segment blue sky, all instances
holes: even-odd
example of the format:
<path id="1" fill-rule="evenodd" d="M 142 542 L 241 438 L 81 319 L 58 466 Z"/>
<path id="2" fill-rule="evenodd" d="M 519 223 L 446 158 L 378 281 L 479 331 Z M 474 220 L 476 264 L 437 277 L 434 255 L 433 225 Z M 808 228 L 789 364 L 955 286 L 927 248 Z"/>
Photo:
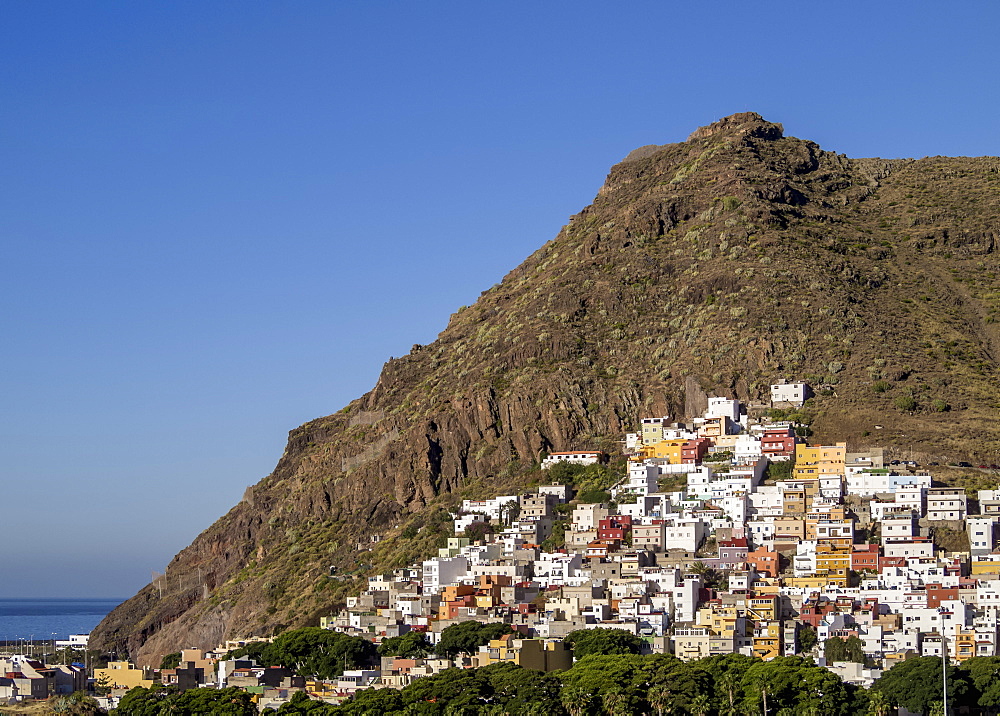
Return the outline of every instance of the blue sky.
<path id="1" fill-rule="evenodd" d="M 372 386 L 384 361 L 434 339 L 452 312 L 495 283 L 592 199 L 610 166 L 638 145 L 680 141 L 696 128 L 733 112 L 753 110 L 784 124 L 787 132 L 851 156 L 998 155 L 998 3 L 847 2 L 776 5 L 730 2 L 216 2 L 8 2 L 0 4 L 0 300 L 0 452 L 6 543 L 0 554 L 0 596 L 129 596 L 274 466 L 290 428 L 333 412 Z"/>

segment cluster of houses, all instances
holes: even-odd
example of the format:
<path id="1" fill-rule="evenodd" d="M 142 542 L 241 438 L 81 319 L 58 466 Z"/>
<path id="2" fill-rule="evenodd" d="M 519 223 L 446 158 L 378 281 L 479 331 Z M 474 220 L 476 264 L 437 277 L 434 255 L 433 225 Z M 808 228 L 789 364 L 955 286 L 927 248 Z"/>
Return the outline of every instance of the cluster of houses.
<path id="1" fill-rule="evenodd" d="M 0 703 L 13 703 L 29 699 L 46 699 L 53 695 L 68 694 L 86 689 L 87 684 L 87 674 L 83 665 L 73 664 L 69 665 L 61 664 L 47 665 L 44 661 L 21 654 L 13 653 L 0 656 Z"/>
<path id="2" fill-rule="evenodd" d="M 336 693 L 336 683 L 307 680 L 285 667 L 263 667 L 248 659 L 226 659 L 228 653 L 246 645 L 247 641 L 227 641 L 208 653 L 197 649 L 185 649 L 181 651 L 178 665 L 173 668 L 154 669 L 147 667 L 137 667 L 128 661 L 112 661 L 105 667 L 94 670 L 93 683 L 97 688 L 99 702 L 106 708 L 114 708 L 122 695 L 130 689 L 138 687 L 151 688 L 155 685 L 167 686 L 179 691 L 203 687 L 215 688 L 238 687 L 251 693 L 260 708 L 270 707 L 277 708 L 288 702 L 297 691 L 306 691 L 320 695 Z M 254 641 L 271 641 L 268 637 Z M 348 677 L 345 685 L 352 683 Z"/>
<path id="3" fill-rule="evenodd" d="M 947 654 L 955 660 L 998 655 L 1000 604 L 1000 553 L 996 549 L 1000 490 L 979 491 L 975 499 L 960 489 L 937 486 L 915 461 L 886 460 L 882 449 L 850 452 L 846 444 L 807 444 L 797 423 L 766 418 L 775 414 L 730 398 L 712 397 L 703 415 L 686 424 L 663 417 L 648 417 L 622 441 L 627 467 L 624 477 L 595 503 L 576 499 L 569 484 L 547 484 L 521 494 L 466 501 L 453 517 L 453 534 L 435 558 L 368 579 L 368 587 L 339 613 L 322 619 L 320 626 L 379 642 L 416 631 L 434 645 L 445 628 L 468 620 L 509 623 L 512 632 L 456 659 L 383 657 L 378 667 L 346 671 L 338 681 L 307 681 L 287 671 L 222 657 L 241 642 L 228 642 L 209 654 L 186 650 L 177 669 L 160 670 L 159 681 L 181 687 L 239 685 L 257 694 L 261 706 L 277 706 L 298 689 L 335 703 L 369 687 L 398 688 L 451 667 L 476 667 L 506 661 L 545 671 L 569 668 L 573 656 L 562 638 L 575 630 L 602 627 L 623 629 L 640 637 L 652 653 L 671 653 L 685 660 L 738 652 L 766 659 L 806 652 L 850 682 L 868 686 L 885 669 L 910 656 Z M 98 681 L 120 690 L 153 683 L 153 673 L 118 661 L 94 674 Z M 810 397 L 808 385 L 784 382 L 772 386 L 771 407 L 796 408 Z M 863 661 L 825 661 L 827 641 L 853 638 L 863 647 Z M 596 451 L 552 453 L 542 465 L 603 463 L 608 456 Z"/>
<path id="4" fill-rule="evenodd" d="M 402 689 L 415 678 L 433 675 L 453 667 L 472 668 L 502 661 L 516 662 L 527 668 L 545 671 L 569 668 L 572 664 L 572 652 L 562 642 L 533 639 L 513 631 L 493 641 L 476 655 L 464 655 L 454 659 L 429 657 L 417 658 L 382 657 L 379 665 L 368 669 L 348 669 L 338 678 L 329 680 L 307 679 L 282 666 L 262 667 L 251 659 L 228 659 L 228 653 L 246 645 L 247 641 L 226 641 L 207 653 L 197 649 L 183 649 L 178 667 L 159 669 L 138 666 L 126 661 L 112 661 L 104 668 L 95 669 L 93 680 L 99 704 L 106 709 L 115 708 L 124 694 L 132 688 L 166 686 L 178 691 L 196 688 L 217 688 L 238 687 L 250 693 L 259 709 L 270 708 L 277 709 L 290 701 L 296 692 L 305 692 L 311 697 L 333 703 L 341 703 L 349 699 L 359 690 L 373 687 Z M 28 698 L 43 699 L 56 693 L 71 693 L 72 690 L 45 691 L 37 686 L 33 693 L 23 692 L 19 698 L 4 700 L 11 702 Z M 76 690 L 82 690 L 86 684 L 85 671 L 80 667 Z M 262 638 L 252 641 L 271 641 L 274 637 Z"/>
<path id="5" fill-rule="evenodd" d="M 340 614 L 323 620 L 326 627 L 378 640 L 418 629 L 433 643 L 444 627 L 466 620 L 507 622 L 523 635 L 519 649 L 558 649 L 564 635 L 579 628 L 610 627 L 628 630 L 646 640 L 650 651 L 672 653 L 685 660 L 737 652 L 765 659 L 811 651 L 821 660 L 826 640 L 857 637 L 863 645 L 864 663 L 828 663 L 847 680 L 866 685 L 893 664 L 912 655 L 948 654 L 955 660 L 997 655 L 1000 553 L 995 553 L 1000 491 L 982 491 L 973 500 L 961 489 L 936 486 L 914 461 L 886 460 L 881 448 L 849 453 L 847 444 L 809 445 L 792 422 L 755 418 L 737 399 L 709 398 L 706 413 L 686 425 L 662 416 L 642 419 L 639 431 L 624 436 L 627 473 L 602 504 L 579 504 L 566 484 L 543 485 L 528 493 L 464 502 L 454 521 L 454 535 L 434 559 L 370 579 L 368 588 Z M 795 408 L 811 395 L 803 382 L 772 385 L 772 406 Z M 553 453 L 542 465 L 601 462 L 607 456 L 594 451 Z M 519 659 L 515 652 L 492 644 L 484 648 L 477 663 Z M 371 684 L 405 681 L 408 672 L 393 668 L 373 678 Z"/>

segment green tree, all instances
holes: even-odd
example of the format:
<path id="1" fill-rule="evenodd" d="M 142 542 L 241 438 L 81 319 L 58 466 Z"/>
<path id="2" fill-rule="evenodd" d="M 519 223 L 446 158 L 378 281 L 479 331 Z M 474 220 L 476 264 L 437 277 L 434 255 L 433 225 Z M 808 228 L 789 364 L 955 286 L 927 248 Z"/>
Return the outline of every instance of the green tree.
<path id="1" fill-rule="evenodd" d="M 941 658 L 928 656 L 911 658 L 897 664 L 883 674 L 872 686 L 872 690 L 882 692 L 888 701 L 895 706 L 901 706 L 915 713 L 926 714 L 930 712 L 932 702 L 942 700 L 942 669 Z M 953 665 L 948 665 L 947 672 L 949 713 L 957 713 L 961 706 L 972 706 L 975 702 L 975 692 L 968 680 L 965 672 Z"/>
<path id="2" fill-rule="evenodd" d="M 689 708 L 690 713 L 694 716 L 707 716 L 709 712 L 711 703 L 709 697 L 705 694 L 699 694 L 692 699 Z"/>
<path id="3" fill-rule="evenodd" d="M 167 709 L 171 715 L 190 716 L 205 714 L 211 714 L 215 716 L 252 716 L 258 713 L 251 694 L 242 689 L 231 687 L 226 689 L 203 688 L 191 689 L 168 697 Z"/>
<path id="4" fill-rule="evenodd" d="M 482 623 L 470 620 L 451 625 L 441 631 L 435 650 L 438 655 L 449 658 L 453 658 L 461 653 L 472 654 L 476 652 L 480 646 L 486 645 L 489 641 L 511 633 L 511 626 L 503 623 Z"/>
<path id="5" fill-rule="evenodd" d="M 848 716 L 863 710 L 857 702 L 857 690 L 847 685 L 829 671 L 815 665 L 812 660 L 794 656 L 776 658 L 766 662 L 757 661 L 746 670 L 741 680 L 744 709 L 752 713 L 776 714 L 784 708 L 796 712 L 811 710 L 832 716 Z"/>
<path id="6" fill-rule="evenodd" d="M 846 661 L 847 650 L 845 641 L 838 637 L 830 637 L 825 640 L 823 649 L 825 657 L 828 663 Z"/>
<path id="7" fill-rule="evenodd" d="M 637 688 L 646 686 L 650 680 L 650 666 L 652 662 L 651 658 L 628 654 L 615 654 L 613 655 L 588 655 L 576 661 L 570 669 L 560 673 L 559 677 L 565 687 L 571 687 L 601 696 L 607 693 L 620 690 L 626 686 Z"/>
<path id="8" fill-rule="evenodd" d="M 720 713 L 725 714 L 735 714 L 739 709 L 739 703 L 742 697 L 742 682 L 743 676 L 750 667 L 760 661 L 755 658 L 740 654 L 726 654 L 701 659 L 696 663 L 710 675 L 714 688 L 714 697 Z"/>
<path id="9" fill-rule="evenodd" d="M 611 495 L 608 491 L 599 489 L 587 489 L 579 492 L 576 498 L 578 502 L 585 504 L 595 504 L 606 503 L 611 500 Z"/>
<path id="10" fill-rule="evenodd" d="M 605 711 L 610 716 L 629 716 L 633 714 L 641 713 L 636 695 L 631 689 L 615 689 L 602 694 L 602 699 Z"/>
<path id="11" fill-rule="evenodd" d="M 399 636 L 386 639 L 378 646 L 378 653 L 383 656 L 395 656 L 405 658 L 422 658 L 431 652 L 433 648 L 422 632 L 410 631 Z"/>
<path id="12" fill-rule="evenodd" d="M 845 643 L 845 660 L 850 662 L 861 663 L 865 663 L 865 657 L 863 649 L 863 642 L 856 635 L 850 635 Z"/>
<path id="13" fill-rule="evenodd" d="M 49 702 L 49 707 L 54 713 L 65 714 L 69 716 L 95 716 L 106 713 L 99 705 L 95 699 L 83 692 L 79 691 L 68 695 L 62 695 L 51 698 Z"/>
<path id="14" fill-rule="evenodd" d="M 968 673 L 977 696 L 977 704 L 994 712 L 1000 711 L 1000 657 L 974 657 L 964 662 L 962 666 Z"/>
<path id="15" fill-rule="evenodd" d="M 111 690 L 113 683 L 107 673 L 103 673 L 96 681 L 95 686 L 95 693 L 100 696 L 107 695 Z"/>
<path id="16" fill-rule="evenodd" d="M 564 712 L 560 700 L 561 683 L 554 675 L 524 668 L 512 663 L 497 663 L 480 668 L 479 675 L 489 686 L 491 703 L 500 706 L 505 714 L 531 714 L 535 716 L 563 716 Z"/>
<path id="17" fill-rule="evenodd" d="M 379 716 L 403 711 L 405 705 L 401 691 L 390 688 L 380 688 L 376 689 L 367 689 L 357 692 L 353 698 L 341 706 L 335 713 L 351 716 Z"/>
<path id="18" fill-rule="evenodd" d="M 368 640 L 316 627 L 308 627 L 284 632 L 259 654 L 263 666 L 282 665 L 303 676 L 329 679 L 341 675 L 345 669 L 357 668 L 373 663 L 376 656 L 376 647 Z"/>
<path id="19" fill-rule="evenodd" d="M 892 709 L 891 705 L 883 692 L 874 690 L 870 692 L 867 708 L 866 707 L 865 716 L 888 716 Z"/>
<path id="20" fill-rule="evenodd" d="M 463 713 L 469 709 L 471 714 L 480 711 L 492 693 L 491 687 L 481 674 L 479 669 L 470 669 L 450 668 L 430 677 L 421 678 L 414 681 L 403 690 L 403 697 L 407 712 L 413 711 L 424 712 L 428 710 L 428 703 L 438 708 L 434 712 L 438 714 L 443 707 L 447 707 L 448 712 Z"/>
<path id="21" fill-rule="evenodd" d="M 766 470 L 766 478 L 773 481 L 784 480 L 790 478 L 792 474 L 793 463 L 790 459 L 785 461 L 780 461 L 770 462 Z"/>
<path id="22" fill-rule="evenodd" d="M 270 642 L 262 641 L 250 641 L 243 646 L 226 654 L 226 659 L 246 659 L 253 660 L 261 665 L 265 665 L 268 658 L 267 653 L 270 648 Z"/>
<path id="23" fill-rule="evenodd" d="M 803 652 L 809 652 L 816 646 L 818 639 L 816 629 L 812 626 L 807 624 L 801 627 L 797 633 L 800 649 Z"/>
<path id="24" fill-rule="evenodd" d="M 578 659 L 591 655 L 632 654 L 640 654 L 644 645 L 643 639 L 623 629 L 607 628 L 594 628 L 573 631 L 565 636 L 564 641 L 572 648 L 574 657 Z"/>
<path id="25" fill-rule="evenodd" d="M 704 561 L 698 560 L 692 563 L 689 571 L 699 577 L 703 585 L 710 588 L 718 588 L 728 581 L 726 575 L 705 563 Z"/>
<path id="26" fill-rule="evenodd" d="M 159 668 L 162 669 L 176 669 L 180 664 L 182 654 L 179 652 L 172 652 L 174 653 L 166 654 L 162 659 Z"/>
<path id="27" fill-rule="evenodd" d="M 302 714 L 308 714 L 311 716 L 331 716 L 338 712 L 335 707 L 322 701 L 310 698 L 306 692 L 299 691 L 292 695 L 290 700 L 283 704 L 277 709 L 276 713 L 283 716 L 288 716 Z"/>
<path id="28" fill-rule="evenodd" d="M 166 692 L 142 687 L 138 687 L 128 690 L 122 697 L 116 709 L 111 710 L 112 716 L 159 716 L 162 712 L 167 696 Z"/>
<path id="29" fill-rule="evenodd" d="M 560 702 L 570 716 L 584 716 L 590 713 L 593 706 L 597 700 L 597 696 L 595 693 L 578 686 L 568 686 L 562 688 L 560 692 Z"/>

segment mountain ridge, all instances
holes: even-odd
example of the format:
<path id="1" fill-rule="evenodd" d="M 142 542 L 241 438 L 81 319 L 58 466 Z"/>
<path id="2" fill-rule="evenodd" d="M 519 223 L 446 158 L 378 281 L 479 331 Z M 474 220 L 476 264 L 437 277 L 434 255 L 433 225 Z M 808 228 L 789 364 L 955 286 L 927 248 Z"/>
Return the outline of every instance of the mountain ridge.
<path id="1" fill-rule="evenodd" d="M 172 561 L 165 576 L 113 611 L 93 633 L 94 644 L 151 663 L 182 645 L 211 647 L 223 639 L 305 624 L 335 607 L 358 584 L 326 576 L 331 563 L 342 573 L 384 567 L 433 547 L 431 538 L 400 538 L 404 525 L 440 529 L 442 511 L 462 497 L 518 488 L 528 478 L 541 452 L 613 445 L 642 415 L 681 415 L 699 395 L 715 392 L 759 403 L 769 383 L 782 377 L 807 378 L 821 390 L 810 410 L 818 436 L 864 444 L 877 422 L 879 443 L 942 457 L 998 454 L 1000 429 L 991 423 L 1000 398 L 997 388 L 1000 300 L 996 253 L 1000 207 L 1000 158 L 851 159 L 784 134 L 782 126 L 743 112 L 694 131 L 685 142 L 640 147 L 612 168 L 593 202 L 475 303 L 456 312 L 434 342 L 386 363 L 373 389 L 338 412 L 295 428 L 274 471 Z M 370 554 L 356 547 L 372 529 L 387 536 L 387 545 Z M 902 412 L 893 401 L 910 396 L 917 409 Z"/>

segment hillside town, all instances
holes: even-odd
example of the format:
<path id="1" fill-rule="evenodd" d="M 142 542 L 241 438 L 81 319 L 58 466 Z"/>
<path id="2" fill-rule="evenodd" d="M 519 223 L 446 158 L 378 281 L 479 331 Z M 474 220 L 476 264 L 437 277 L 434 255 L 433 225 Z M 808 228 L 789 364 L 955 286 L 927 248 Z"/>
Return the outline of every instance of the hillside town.
<path id="1" fill-rule="evenodd" d="M 527 637 L 519 646 L 558 662 L 560 638 L 577 629 L 612 626 L 641 636 L 652 653 L 671 653 L 684 660 L 737 652 L 766 660 L 806 652 L 829 654 L 829 640 L 861 642 L 857 658 L 820 661 L 847 681 L 868 687 L 884 670 L 909 656 L 947 655 L 954 660 L 997 655 L 1000 553 L 994 553 L 1000 491 L 982 490 L 971 500 L 961 488 L 938 487 L 915 461 L 885 460 L 881 448 L 849 453 L 847 444 L 810 445 L 790 420 L 750 419 L 738 400 L 711 397 L 704 415 L 685 425 L 663 417 L 642 418 L 640 430 L 624 436 L 627 476 L 609 490 L 609 501 L 569 504 L 574 495 L 567 484 L 546 484 L 529 493 L 465 502 L 454 521 L 455 535 L 437 557 L 369 580 L 369 587 L 339 615 L 323 620 L 328 628 L 380 638 L 420 629 L 431 637 L 459 620 L 506 621 Z M 800 408 L 811 393 L 804 382 L 771 385 L 772 407 Z M 553 452 L 542 466 L 597 464 L 608 458 L 600 452 Z M 506 644 L 483 647 L 478 663 L 518 658 Z M 378 678 L 403 676 L 408 665 Z M 559 532 L 559 548 L 545 548 Z"/>
<path id="2" fill-rule="evenodd" d="M 709 396 L 704 414 L 686 424 L 649 416 L 623 438 L 621 457 L 594 450 L 553 452 L 541 462 L 543 482 L 528 492 L 464 501 L 449 525 L 452 531 L 438 555 L 408 567 L 369 577 L 367 587 L 338 613 L 322 618 L 320 627 L 379 644 L 412 633 L 434 646 L 446 628 L 468 621 L 509 624 L 510 630 L 469 655 L 408 657 L 385 655 L 372 668 L 346 669 L 337 680 L 307 680 L 287 668 L 258 666 L 252 659 L 226 657 L 246 642 L 227 642 L 211 652 L 184 650 L 175 668 L 155 671 L 116 661 L 93 673 L 108 706 L 131 687 L 164 684 L 180 689 L 235 686 L 251 691 L 259 706 L 279 706 L 298 690 L 336 704 L 369 687 L 402 689 L 416 679 L 456 667 L 477 667 L 506 662 L 545 672 L 570 668 L 574 654 L 563 638 L 580 630 L 613 627 L 639 638 L 646 653 L 672 654 L 686 661 L 728 653 L 769 659 L 806 654 L 850 684 L 868 687 L 888 668 L 912 656 L 946 656 L 959 663 L 975 656 L 997 656 L 1000 597 L 1000 551 L 995 551 L 1000 490 L 981 490 L 973 497 L 960 488 L 938 486 L 914 460 L 886 460 L 882 449 L 850 452 L 846 443 L 810 444 L 795 416 L 811 394 L 808 384 L 783 382 L 772 386 L 769 410 L 750 411 L 736 399 Z M 80 669 L 46 672 L 44 665 L 24 659 L 7 665 L 0 698 L 80 687 Z M 615 475 L 604 463 L 624 459 L 624 474 L 605 485 L 580 487 L 588 474 Z"/>

